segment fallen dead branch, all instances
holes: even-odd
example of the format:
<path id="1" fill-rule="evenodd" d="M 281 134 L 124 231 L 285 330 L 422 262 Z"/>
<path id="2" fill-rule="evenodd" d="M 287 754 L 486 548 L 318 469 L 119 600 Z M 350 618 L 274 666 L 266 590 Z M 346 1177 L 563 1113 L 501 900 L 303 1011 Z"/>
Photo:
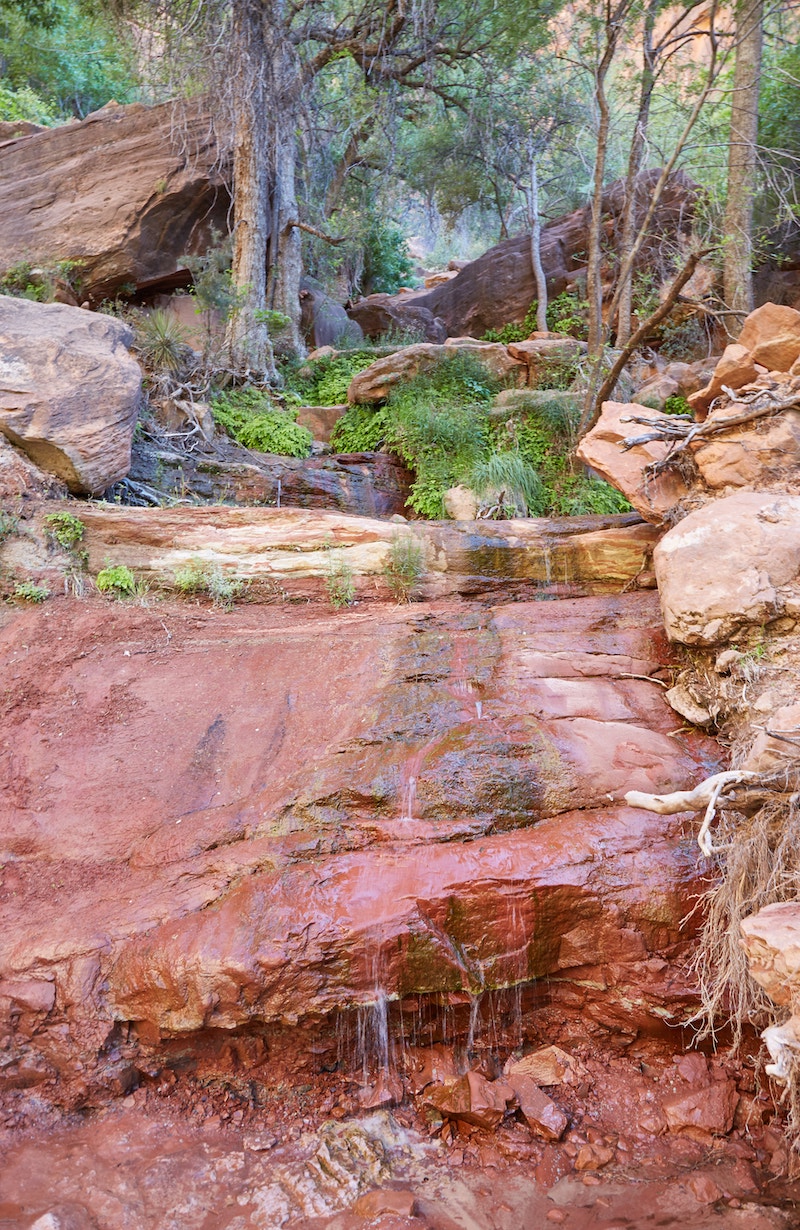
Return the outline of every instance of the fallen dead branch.
<path id="1" fill-rule="evenodd" d="M 719 850 L 711 842 L 710 829 L 716 814 L 717 806 L 722 802 L 735 807 L 738 802 L 734 791 L 721 798 L 724 788 L 740 785 L 744 782 L 757 780 L 760 774 L 743 770 L 728 770 L 712 776 L 689 791 L 678 791 L 662 795 L 634 791 L 626 792 L 625 800 L 628 805 L 664 815 L 677 814 L 683 812 L 697 812 L 704 809 L 705 813 L 697 839 L 701 851 L 707 858 Z"/>

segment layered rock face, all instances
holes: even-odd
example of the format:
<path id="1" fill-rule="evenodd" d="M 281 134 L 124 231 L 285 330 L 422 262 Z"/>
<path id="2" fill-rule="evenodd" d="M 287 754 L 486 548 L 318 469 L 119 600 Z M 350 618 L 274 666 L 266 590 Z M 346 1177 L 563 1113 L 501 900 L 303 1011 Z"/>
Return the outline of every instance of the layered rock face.
<path id="1" fill-rule="evenodd" d="M 652 596 L 467 608 L 439 605 L 332 616 L 305 607 L 302 618 L 281 607 L 240 608 L 231 615 L 174 607 L 153 610 L 64 603 L 49 619 L 18 613 L 4 628 L 5 729 L 14 735 L 2 753 L 6 795 L 3 813 L 2 1002 L 6 1004 L 4 1088 L 37 1087 L 50 1098 L 79 1099 L 88 1086 L 128 1079 L 164 1037 L 312 1021 L 383 996 L 471 995 L 548 976 L 552 995 L 585 1010 L 587 1018 L 634 1035 L 685 1009 L 687 989 L 667 963 L 689 938 L 680 925 L 696 880 L 694 858 L 676 823 L 616 804 L 626 789 L 654 790 L 705 772 L 716 751 L 699 736 L 667 737 L 675 722 L 651 676 L 660 670 L 658 615 Z M 117 1022 L 137 1021 L 138 1039 L 122 1077 L 118 1061 L 98 1050 Z"/>
<path id="2" fill-rule="evenodd" d="M 524 235 L 501 242 L 459 271 L 457 276 L 423 293 L 392 298 L 399 308 L 426 309 L 433 319 L 442 322 L 448 336 L 467 334 L 480 338 L 489 328 L 501 328 L 510 321 L 522 322 L 536 296 L 536 288 L 530 260 L 530 237 Z M 550 296 L 556 296 L 585 271 L 589 211 L 587 207 L 545 225 L 542 234 L 541 254 Z M 653 237 L 676 236 L 691 225 L 696 189 L 682 172 L 672 176 L 659 205 L 652 227 Z M 624 186 L 620 180 L 604 196 L 603 210 L 609 217 L 607 233 L 612 234 L 624 202 Z M 640 176 L 640 208 L 647 206 L 649 191 L 660 173 L 657 169 Z M 367 334 L 371 333 L 369 318 L 359 303 L 350 312 Z M 644 246 L 642 261 L 654 260 L 658 243 Z M 431 336 L 430 341 L 441 340 Z"/>
<path id="3" fill-rule="evenodd" d="M 59 304 L 46 305 L 0 295 L 0 432 L 38 467 L 61 481 L 75 494 L 98 494 L 128 473 L 142 381 L 141 369 L 127 351 L 133 332 L 118 319 Z"/>
<path id="4" fill-rule="evenodd" d="M 169 103 L 150 108 L 138 104 L 122 107 L 111 103 L 85 120 L 25 135 L 0 145 L 0 269 L 6 270 L 22 261 L 49 265 L 64 260 L 80 262 L 75 274 L 81 297 L 93 301 L 112 296 L 125 285 L 169 287 L 184 254 L 205 251 L 213 228 L 227 233 L 229 198 L 220 164 L 222 159 L 211 119 L 192 103 L 178 108 Z"/>

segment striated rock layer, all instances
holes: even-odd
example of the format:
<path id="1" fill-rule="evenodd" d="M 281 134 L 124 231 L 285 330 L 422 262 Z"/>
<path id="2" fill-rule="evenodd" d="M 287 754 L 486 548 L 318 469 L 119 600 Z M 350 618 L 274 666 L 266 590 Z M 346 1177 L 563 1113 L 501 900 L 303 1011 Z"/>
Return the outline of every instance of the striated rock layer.
<path id="1" fill-rule="evenodd" d="M 465 607 L 446 604 L 335 614 L 288 606 L 240 608 L 229 615 L 187 604 L 142 608 L 62 599 L 41 613 L 5 613 L 1 648 L 4 694 L 0 991 L 5 1043 L 2 1089 L 29 1089 L 79 1106 L 95 1087 L 125 1089 L 150 1070 L 170 1037 L 193 1037 L 202 1031 L 266 1031 L 388 998 L 410 1005 L 432 995 L 462 1003 L 493 989 L 546 978 L 541 991 L 583 1013 L 586 1021 L 633 1036 L 684 1014 L 690 991 L 672 963 L 690 937 L 681 925 L 697 886 L 696 852 L 676 821 L 620 806 L 624 790 L 660 791 L 705 776 L 714 765 L 716 745 L 695 734 L 674 736 L 674 718 L 655 682 L 666 652 L 654 595 Z"/>

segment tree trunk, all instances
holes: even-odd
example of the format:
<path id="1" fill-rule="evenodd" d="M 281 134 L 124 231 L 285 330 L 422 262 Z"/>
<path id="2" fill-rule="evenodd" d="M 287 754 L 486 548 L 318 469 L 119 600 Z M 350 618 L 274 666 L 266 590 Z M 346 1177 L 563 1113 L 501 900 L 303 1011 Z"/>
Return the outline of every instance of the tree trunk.
<path id="1" fill-rule="evenodd" d="M 269 274 L 269 306 L 287 318 L 286 332 L 291 349 L 300 357 L 305 357 L 306 349 L 300 328 L 300 285 L 302 273 L 301 235 L 295 223 L 299 221 L 296 186 L 299 135 L 301 124 L 302 70 L 295 50 L 288 37 L 284 0 L 269 0 L 263 6 L 265 41 L 267 50 L 266 111 L 271 130 L 270 166 L 274 177 L 277 244 L 271 254 L 271 268 Z"/>
<path id="2" fill-rule="evenodd" d="M 261 378 L 276 379 L 273 356 L 266 325 L 257 315 L 266 309 L 266 253 L 269 224 L 268 169 L 263 68 L 265 53 L 259 0 L 234 0 L 232 33 L 233 93 L 235 99 L 233 173 L 235 210 L 232 279 L 240 300 L 231 310 L 226 328 L 226 343 L 233 366 L 245 369 Z"/>
<path id="3" fill-rule="evenodd" d="M 621 265 L 632 249 L 635 238 L 637 206 L 636 189 L 638 176 L 641 171 L 649 121 L 650 108 L 655 79 L 653 49 L 653 32 L 659 0 L 649 0 L 644 19 L 642 51 L 642 66 L 639 105 L 631 143 L 626 179 L 625 194 L 618 251 Z M 618 346 L 625 346 L 631 334 L 633 303 L 633 268 L 629 267 L 623 275 L 621 282 L 616 342 Z"/>
<path id="4" fill-rule="evenodd" d="M 530 185 L 529 216 L 531 243 L 531 261 L 537 292 L 537 331 L 547 332 L 547 316 L 548 296 L 546 278 L 541 257 L 541 221 L 539 211 L 539 191 L 538 164 L 535 156 L 531 154 L 529 164 L 529 181 Z"/>
<path id="5" fill-rule="evenodd" d="M 752 268 L 752 223 L 757 161 L 757 136 L 763 28 L 763 0 L 738 0 L 736 12 L 736 49 L 729 144 L 727 200 L 724 219 L 724 232 L 727 238 L 723 267 L 724 300 L 729 308 L 745 315 L 753 309 Z"/>
<path id="6" fill-rule="evenodd" d="M 589 356 L 597 356 L 603 345 L 602 297 L 602 203 L 610 121 L 608 101 L 605 92 L 605 75 L 608 68 L 601 65 L 595 79 L 595 98 L 599 112 L 599 117 L 587 257 L 588 343 Z"/>

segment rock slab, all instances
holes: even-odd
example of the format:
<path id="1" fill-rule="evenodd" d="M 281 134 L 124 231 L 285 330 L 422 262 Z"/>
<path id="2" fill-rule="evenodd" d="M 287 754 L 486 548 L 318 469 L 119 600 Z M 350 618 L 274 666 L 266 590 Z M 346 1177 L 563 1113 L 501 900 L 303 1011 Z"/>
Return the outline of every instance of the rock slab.
<path id="1" fill-rule="evenodd" d="M 0 432 L 39 468 L 63 481 L 73 494 L 99 494 L 128 472 L 141 389 L 142 371 L 126 349 L 133 337 L 128 327 L 112 317 L 60 304 L 43 304 L 0 295 Z"/>

